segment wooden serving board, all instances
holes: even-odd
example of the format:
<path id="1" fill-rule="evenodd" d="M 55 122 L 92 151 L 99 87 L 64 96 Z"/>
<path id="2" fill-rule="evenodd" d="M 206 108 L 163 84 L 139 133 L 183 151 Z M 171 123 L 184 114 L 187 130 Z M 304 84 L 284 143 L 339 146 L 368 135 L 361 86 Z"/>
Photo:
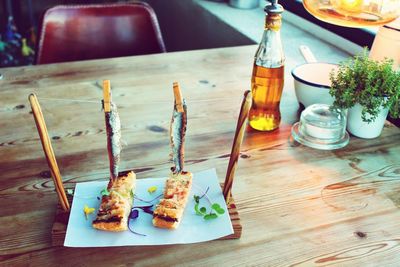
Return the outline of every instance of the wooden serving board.
<path id="1" fill-rule="evenodd" d="M 52 228 L 52 246 L 56 247 L 59 246 L 63 246 L 66 234 L 67 227 L 69 219 L 70 212 L 66 212 L 62 209 L 60 204 L 58 204 L 56 213 L 54 221 Z M 236 239 L 240 239 L 242 231 L 242 226 L 240 222 L 240 218 L 233 197 L 231 197 L 229 203 L 227 205 L 234 232 L 233 234 L 221 238 L 218 240 Z M 72 196 L 68 194 L 68 200 L 72 208 Z"/>

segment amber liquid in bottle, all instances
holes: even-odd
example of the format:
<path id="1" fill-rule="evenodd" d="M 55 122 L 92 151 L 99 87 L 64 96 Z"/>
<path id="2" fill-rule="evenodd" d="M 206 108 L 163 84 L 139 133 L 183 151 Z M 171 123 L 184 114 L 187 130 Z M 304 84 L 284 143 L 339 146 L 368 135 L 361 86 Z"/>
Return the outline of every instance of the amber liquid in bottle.
<path id="1" fill-rule="evenodd" d="M 271 131 L 278 128 L 281 120 L 280 107 L 279 107 L 284 85 L 284 63 L 285 59 L 280 36 L 282 6 L 277 5 L 276 1 L 271 1 L 271 5 L 266 6 L 265 10 L 267 13 L 263 37 L 257 50 L 255 56 L 251 81 L 251 85 L 253 101 L 249 114 L 249 125 L 254 129 L 261 131 Z"/>
<path id="2" fill-rule="evenodd" d="M 251 108 L 249 116 L 250 120 L 249 121 L 251 127 L 257 130 L 264 131 L 269 131 L 278 128 L 280 123 L 281 118 L 279 106 L 284 84 L 284 66 L 274 68 L 270 68 L 254 65 L 251 83 L 252 88 L 253 100 L 252 108 Z"/>

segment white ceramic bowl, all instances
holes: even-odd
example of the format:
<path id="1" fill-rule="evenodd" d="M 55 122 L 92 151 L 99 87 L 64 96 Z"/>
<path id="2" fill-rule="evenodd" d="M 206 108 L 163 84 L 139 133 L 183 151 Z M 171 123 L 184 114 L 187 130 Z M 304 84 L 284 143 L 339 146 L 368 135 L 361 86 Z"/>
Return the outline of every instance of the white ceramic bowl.
<path id="1" fill-rule="evenodd" d="M 337 69 L 338 65 L 334 64 L 317 62 L 315 63 L 308 63 L 300 65 L 294 68 L 291 73 L 294 79 L 294 83 L 296 96 L 299 103 L 306 107 L 307 107 L 313 104 L 326 104 L 330 105 L 333 103 L 333 99 L 329 93 L 330 83 L 329 74 L 333 69 Z"/>

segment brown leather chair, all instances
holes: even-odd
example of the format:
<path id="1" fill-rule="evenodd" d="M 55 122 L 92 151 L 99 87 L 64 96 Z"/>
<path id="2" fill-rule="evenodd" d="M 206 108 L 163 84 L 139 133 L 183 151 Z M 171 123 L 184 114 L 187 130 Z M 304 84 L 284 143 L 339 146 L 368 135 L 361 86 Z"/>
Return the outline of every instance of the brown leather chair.
<path id="1" fill-rule="evenodd" d="M 106 4 L 78 5 L 66 6 L 58 6 L 48 9 L 43 16 L 41 31 L 37 51 L 36 64 L 42 64 L 94 59 L 148 54 L 166 52 L 158 22 L 154 11 L 148 4 L 140 2 L 136 3 Z"/>

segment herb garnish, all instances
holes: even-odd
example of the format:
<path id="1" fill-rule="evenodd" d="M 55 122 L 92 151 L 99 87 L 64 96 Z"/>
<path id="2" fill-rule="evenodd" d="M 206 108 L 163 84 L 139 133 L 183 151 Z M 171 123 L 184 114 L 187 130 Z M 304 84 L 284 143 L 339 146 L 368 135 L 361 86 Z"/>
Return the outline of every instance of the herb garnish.
<path id="1" fill-rule="evenodd" d="M 196 204 L 195 203 L 194 209 L 197 215 L 202 216 L 203 216 L 203 219 L 207 220 L 214 219 L 218 218 L 218 215 L 221 215 L 225 213 L 225 211 L 223 208 L 222 209 L 218 203 L 212 203 L 208 197 L 207 194 L 209 187 L 208 187 L 204 194 L 202 196 L 194 195 L 194 200 Z M 206 207 L 200 207 L 200 200 L 204 197 L 206 197 L 211 206 L 210 210 L 208 211 Z"/>
<path id="2" fill-rule="evenodd" d="M 135 209 L 141 209 L 143 212 L 153 215 L 153 210 L 151 208 L 155 205 L 149 205 L 145 206 L 136 206 L 132 208 Z"/>
<path id="3" fill-rule="evenodd" d="M 158 199 L 159 198 L 163 196 L 163 193 L 160 194 L 154 198 L 150 200 L 146 200 L 142 199 L 135 195 L 134 198 L 137 200 L 147 203 L 151 203 Z"/>
<path id="4" fill-rule="evenodd" d="M 153 194 L 156 190 L 157 192 L 157 186 L 153 186 L 149 187 L 147 191 L 151 194 Z"/>
<path id="5" fill-rule="evenodd" d="M 147 236 L 144 234 L 143 234 L 136 232 L 130 227 L 131 221 L 132 221 L 138 218 L 139 216 L 139 211 L 136 209 L 132 209 L 128 218 L 128 227 L 129 231 L 137 235 L 143 236 Z"/>
<path id="6" fill-rule="evenodd" d="M 135 197 L 134 191 L 133 190 L 135 189 L 131 189 L 130 193 L 130 197 L 133 198 Z"/>
<path id="7" fill-rule="evenodd" d="M 101 190 L 101 192 L 100 192 L 102 196 L 109 196 L 110 194 L 110 193 L 107 188 L 103 188 L 105 189 Z"/>
<path id="8" fill-rule="evenodd" d="M 72 189 L 66 189 L 67 195 L 72 196 L 74 195 L 74 190 Z"/>
<path id="9" fill-rule="evenodd" d="M 86 220 L 88 219 L 88 215 L 94 213 L 95 209 L 96 208 L 92 208 L 88 207 L 89 206 L 85 204 L 84 207 L 83 211 L 85 216 Z"/>
<path id="10" fill-rule="evenodd" d="M 136 206 L 132 208 L 128 218 L 128 229 L 133 233 L 141 236 L 145 236 L 147 235 L 136 232 L 131 228 L 130 223 L 131 225 L 131 220 L 133 221 L 137 219 L 139 216 L 139 209 L 140 209 L 144 212 L 153 215 L 153 211 L 151 208 L 154 206 L 152 205 L 149 205 L 145 206 Z"/>

